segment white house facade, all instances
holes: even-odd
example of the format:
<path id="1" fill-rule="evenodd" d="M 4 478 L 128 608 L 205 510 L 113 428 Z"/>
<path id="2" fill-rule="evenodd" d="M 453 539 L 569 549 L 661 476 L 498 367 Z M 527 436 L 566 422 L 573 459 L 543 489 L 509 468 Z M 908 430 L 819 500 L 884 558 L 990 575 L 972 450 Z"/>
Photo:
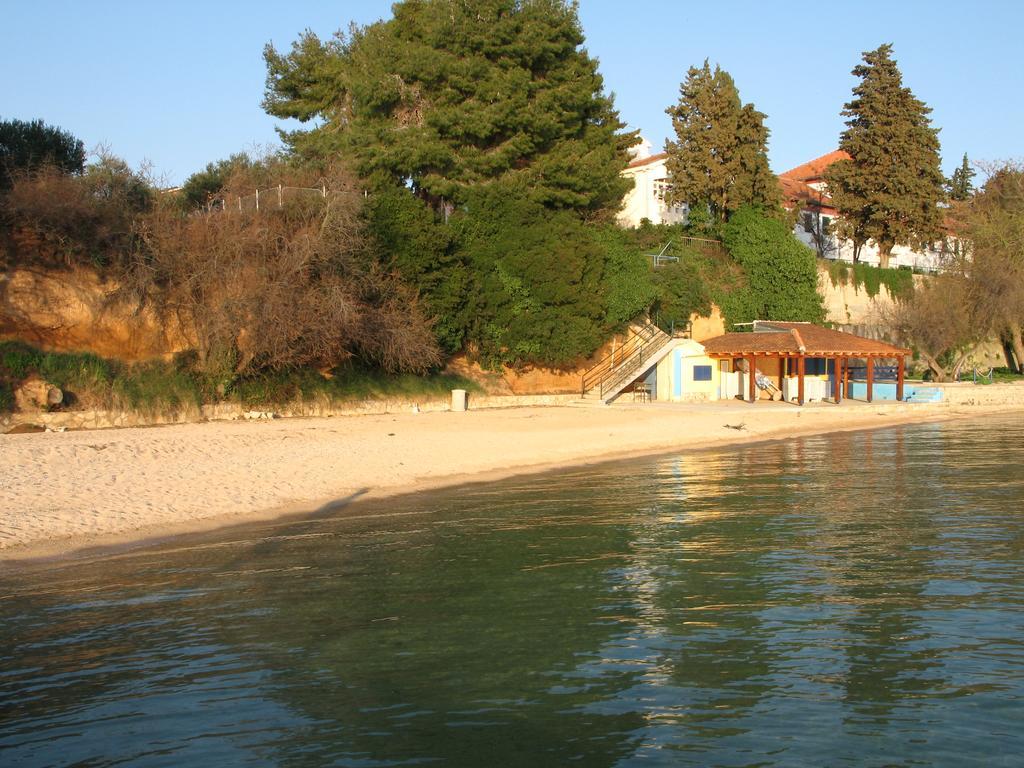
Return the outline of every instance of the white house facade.
<path id="1" fill-rule="evenodd" d="M 846 152 L 834 151 L 778 175 L 784 204 L 789 210 L 798 209 L 799 213 L 794 231 L 797 238 L 825 259 L 854 262 L 853 241 L 839 239 L 831 232 L 830 225 L 838 215 L 828 191 L 824 178 L 825 169 L 838 160 L 848 158 Z M 666 153 L 652 154 L 650 141 L 643 140 L 631 150 L 633 159 L 622 174 L 634 182 L 633 189 L 627 193 L 616 221 L 623 227 L 637 227 L 646 219 L 655 224 L 673 224 L 685 222 L 687 213 L 686 204 L 670 206 L 665 202 L 672 180 L 666 168 Z M 906 246 L 895 246 L 891 252 L 889 266 L 931 272 L 938 271 L 948 250 L 948 242 L 940 241 L 922 250 L 916 250 Z M 870 241 L 860 248 L 859 261 L 876 267 L 880 262 L 878 245 Z"/>
<path id="2" fill-rule="evenodd" d="M 824 176 L 825 170 L 836 161 L 850 158 L 844 151 L 837 150 L 803 164 L 779 175 L 784 205 L 790 210 L 797 209 L 799 214 L 793 231 L 797 238 L 825 259 L 854 262 L 854 246 L 851 240 L 837 238 L 831 231 L 830 225 L 839 214 L 828 192 Z M 949 245 L 944 239 L 920 250 L 898 245 L 892 249 L 889 264 L 891 268 L 904 267 L 919 271 L 934 272 L 940 269 Z M 859 259 L 861 263 L 878 266 L 880 261 L 879 249 L 876 243 L 869 241 L 860 248 Z"/>
<path id="3" fill-rule="evenodd" d="M 666 154 L 651 154 L 651 145 L 649 141 L 644 140 L 630 150 L 633 158 L 628 167 L 621 173 L 634 181 L 634 187 L 625 195 L 623 207 L 617 217 L 619 224 L 625 227 L 637 227 L 646 219 L 655 224 L 673 224 L 683 222 L 686 216 L 686 205 L 670 206 L 665 202 L 670 180 L 665 164 Z"/>

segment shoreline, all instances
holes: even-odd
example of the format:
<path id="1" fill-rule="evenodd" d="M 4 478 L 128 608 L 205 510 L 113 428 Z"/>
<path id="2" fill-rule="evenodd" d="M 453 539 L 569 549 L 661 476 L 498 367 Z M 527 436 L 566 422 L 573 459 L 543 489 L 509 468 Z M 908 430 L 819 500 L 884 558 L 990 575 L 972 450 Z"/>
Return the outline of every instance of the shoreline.
<path id="1" fill-rule="evenodd" d="M 330 513 L 352 514 L 365 502 L 567 468 L 683 452 L 710 450 L 818 435 L 1020 412 L 1024 406 L 921 404 L 817 404 L 800 409 L 783 405 L 724 402 L 713 404 L 629 405 L 595 408 L 555 406 L 447 413 L 293 419 L 245 424 L 217 422 L 148 429 L 0 436 L 0 477 L 12 478 L 0 485 L 0 565 L 9 568 L 77 561 L 160 544 L 179 537 L 269 521 L 294 522 Z M 68 472 L 49 473 L 39 468 L 55 461 L 66 464 Z M 280 493 L 273 492 L 286 477 L 294 481 Z M 339 467 L 338 451 L 348 455 Z M 99 487 L 106 476 L 111 490 Z"/>

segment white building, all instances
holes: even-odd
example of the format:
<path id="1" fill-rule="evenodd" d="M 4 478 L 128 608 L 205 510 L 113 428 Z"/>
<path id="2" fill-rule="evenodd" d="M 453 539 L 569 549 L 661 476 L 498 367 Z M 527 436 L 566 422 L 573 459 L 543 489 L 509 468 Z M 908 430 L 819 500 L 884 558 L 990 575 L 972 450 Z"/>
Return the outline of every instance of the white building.
<path id="1" fill-rule="evenodd" d="M 666 153 L 651 155 L 652 144 L 643 138 L 640 143 L 629 150 L 633 158 L 628 167 L 623 171 L 623 175 L 634 180 L 634 187 L 626 194 L 623 207 L 617 217 L 619 224 L 625 227 L 635 227 L 640 225 L 643 219 L 647 219 L 654 224 L 675 224 L 685 220 L 686 212 L 686 205 L 668 206 L 665 201 L 670 181 L 665 165 Z"/>
<path id="2" fill-rule="evenodd" d="M 835 161 L 849 157 L 844 151 L 834 151 L 778 175 L 784 204 L 790 211 L 797 207 L 800 212 L 794 231 L 797 238 L 824 258 L 853 262 L 854 248 L 851 240 L 838 240 L 829 230 L 829 226 L 838 214 L 828 193 L 824 177 L 825 169 Z M 616 218 L 623 227 L 637 227 L 646 219 L 655 224 L 672 224 L 685 222 L 687 211 L 686 204 L 668 206 L 665 201 L 671 180 L 666 167 L 666 153 L 652 154 L 650 141 L 642 140 L 640 144 L 630 150 L 633 158 L 622 174 L 634 180 L 634 187 L 625 197 L 623 207 Z M 938 242 L 924 250 L 915 250 L 906 246 L 894 246 L 890 258 L 890 267 L 903 267 L 926 271 L 936 271 L 940 268 L 947 246 L 946 242 Z M 870 241 L 862 246 L 859 256 L 860 262 L 876 266 L 880 263 L 878 245 Z"/>
<path id="3" fill-rule="evenodd" d="M 840 240 L 830 232 L 830 225 L 839 214 L 828 192 L 824 176 L 825 170 L 836 161 L 850 158 L 847 153 L 837 150 L 805 163 L 779 175 L 784 204 L 788 210 L 800 210 L 794 231 L 797 238 L 824 258 L 853 262 L 854 247 L 852 240 Z M 907 246 L 897 245 L 892 249 L 889 264 L 891 268 L 903 267 L 926 271 L 939 271 L 947 244 L 941 240 L 923 250 L 916 250 Z M 869 241 L 860 248 L 859 262 L 875 266 L 879 264 L 879 248 L 875 242 Z"/>

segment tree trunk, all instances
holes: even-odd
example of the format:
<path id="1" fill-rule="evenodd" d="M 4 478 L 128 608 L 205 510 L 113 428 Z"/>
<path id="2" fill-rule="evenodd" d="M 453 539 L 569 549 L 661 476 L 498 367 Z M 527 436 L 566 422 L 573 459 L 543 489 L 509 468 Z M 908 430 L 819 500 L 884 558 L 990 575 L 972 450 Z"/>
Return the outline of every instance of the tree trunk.
<path id="1" fill-rule="evenodd" d="M 940 365 L 936 359 L 924 351 L 920 351 L 921 357 L 923 358 L 934 375 L 934 381 L 939 382 L 944 382 L 947 378 L 947 374 L 944 368 Z"/>
<path id="2" fill-rule="evenodd" d="M 1008 370 L 1013 373 L 1021 373 L 1020 361 L 1016 360 L 1013 350 L 1012 343 L 1005 333 L 1000 336 L 1000 342 Z"/>
<path id="3" fill-rule="evenodd" d="M 962 368 L 970 355 L 971 349 L 966 349 L 959 355 L 951 369 L 951 378 L 955 381 L 959 381 Z"/>
<path id="4" fill-rule="evenodd" d="M 1012 322 L 1009 326 L 1008 331 L 1013 352 L 1017 362 L 1017 366 L 1014 370 L 1015 373 L 1021 373 L 1020 367 L 1024 362 L 1024 338 L 1022 338 L 1022 327 L 1020 322 Z"/>
<path id="5" fill-rule="evenodd" d="M 896 245 L 891 241 L 883 240 L 879 242 L 879 267 L 886 270 L 889 266 L 892 248 Z"/>

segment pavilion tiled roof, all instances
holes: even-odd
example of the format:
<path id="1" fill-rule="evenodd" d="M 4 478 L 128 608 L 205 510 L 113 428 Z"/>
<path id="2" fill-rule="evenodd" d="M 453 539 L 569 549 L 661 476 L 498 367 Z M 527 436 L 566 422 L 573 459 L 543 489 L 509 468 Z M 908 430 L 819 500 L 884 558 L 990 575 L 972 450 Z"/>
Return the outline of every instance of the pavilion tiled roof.
<path id="1" fill-rule="evenodd" d="M 729 333 L 703 341 L 706 354 L 722 356 L 765 355 L 786 355 L 814 357 L 845 356 L 850 357 L 897 357 L 910 354 L 910 350 L 894 346 L 887 343 L 827 328 L 809 323 L 777 322 L 757 322 L 755 331 L 748 333 Z"/>

